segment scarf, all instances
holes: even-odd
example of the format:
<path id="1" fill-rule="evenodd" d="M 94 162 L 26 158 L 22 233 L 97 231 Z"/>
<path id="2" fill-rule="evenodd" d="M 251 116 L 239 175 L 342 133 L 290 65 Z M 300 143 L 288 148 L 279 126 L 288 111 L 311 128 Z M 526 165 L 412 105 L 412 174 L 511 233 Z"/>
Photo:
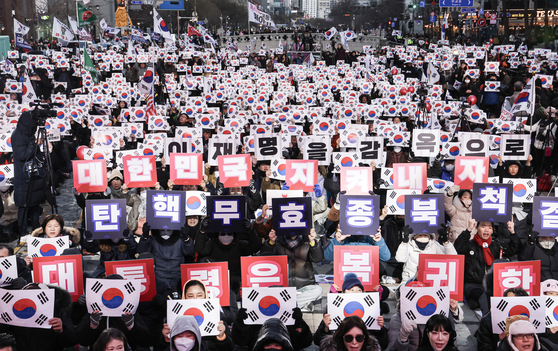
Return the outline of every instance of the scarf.
<path id="1" fill-rule="evenodd" d="M 473 240 L 477 245 L 483 249 L 483 253 L 484 259 L 487 265 L 491 266 L 494 260 L 493 254 L 492 253 L 489 248 L 490 245 L 492 241 L 492 237 L 488 237 L 490 238 L 486 240 L 481 239 L 479 235 L 475 234 L 473 238 Z"/>
<path id="2" fill-rule="evenodd" d="M 298 235 L 296 238 L 292 239 L 289 237 L 285 238 L 287 244 L 290 249 L 293 249 L 299 245 L 303 238 L 302 235 Z"/>

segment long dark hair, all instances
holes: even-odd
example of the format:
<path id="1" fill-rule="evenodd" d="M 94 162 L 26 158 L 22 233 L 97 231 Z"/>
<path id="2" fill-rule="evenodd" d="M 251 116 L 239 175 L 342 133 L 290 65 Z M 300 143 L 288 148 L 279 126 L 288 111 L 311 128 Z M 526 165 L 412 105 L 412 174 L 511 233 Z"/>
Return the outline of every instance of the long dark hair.
<path id="1" fill-rule="evenodd" d="M 370 336 L 368 332 L 367 328 L 365 324 L 361 318 L 357 316 L 347 316 L 342 322 L 339 326 L 333 337 L 337 346 L 337 351 L 347 351 L 343 338 L 344 338 L 345 334 L 355 327 L 359 328 L 362 332 L 364 336 L 364 342 L 362 346 L 361 350 L 366 350 L 366 349 L 370 343 Z"/>
<path id="2" fill-rule="evenodd" d="M 430 346 L 430 340 L 428 334 L 433 331 L 444 331 L 449 333 L 450 335 L 448 342 L 444 350 L 455 350 L 454 341 L 456 337 L 456 333 L 449 319 L 443 315 L 437 314 L 429 318 L 425 326 L 421 344 L 420 347 L 426 347 Z"/>
<path id="3" fill-rule="evenodd" d="M 126 338 L 124 334 L 118 329 L 114 328 L 108 328 L 103 331 L 93 346 L 93 351 L 104 351 L 109 343 L 113 340 L 119 340 L 123 342 L 124 346 L 124 351 L 131 351 Z"/>

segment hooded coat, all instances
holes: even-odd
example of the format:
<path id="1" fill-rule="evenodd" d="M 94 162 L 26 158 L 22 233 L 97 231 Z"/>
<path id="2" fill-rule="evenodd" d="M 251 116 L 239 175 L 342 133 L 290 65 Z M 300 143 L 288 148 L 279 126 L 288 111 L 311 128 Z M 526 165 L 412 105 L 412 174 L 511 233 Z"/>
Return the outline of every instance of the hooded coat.
<path id="1" fill-rule="evenodd" d="M 25 168 L 25 163 L 33 160 L 35 154 L 39 149 L 35 140 L 35 134 L 37 130 L 37 121 L 32 117 L 31 112 L 25 112 L 20 117 L 11 138 L 12 144 L 14 164 L 14 200 L 17 207 L 25 207 L 29 189 L 31 193 L 29 197 L 28 207 L 38 206 L 45 201 L 45 178 L 40 176 L 35 176 L 30 179 Z"/>
<path id="2" fill-rule="evenodd" d="M 276 318 L 272 318 L 267 320 L 261 327 L 258 334 L 256 342 L 252 351 L 263 351 L 265 346 L 271 343 L 276 343 L 282 346 L 282 351 L 293 351 L 293 349 L 287 328 L 280 320 Z"/>
<path id="3" fill-rule="evenodd" d="M 445 211 L 447 215 L 451 218 L 451 226 L 449 236 L 449 241 L 454 242 L 461 233 L 468 228 L 468 222 L 471 217 L 472 211 L 472 205 L 468 208 L 465 207 L 458 196 L 453 197 L 445 195 L 444 199 L 445 203 Z M 474 235 L 476 233 L 476 229 L 474 229 L 472 234 Z"/>
<path id="4" fill-rule="evenodd" d="M 544 281 L 548 279 L 558 279 L 558 245 L 556 241 L 551 249 L 544 249 L 537 240 L 532 244 L 528 243 L 528 242 L 521 246 L 518 258 L 521 261 L 534 261 L 539 260 L 541 267 L 541 275 L 540 282 Z"/>
<path id="5" fill-rule="evenodd" d="M 193 316 L 182 316 L 176 319 L 170 334 L 170 342 L 168 350 L 173 351 L 180 351 L 176 346 L 173 339 L 175 336 L 185 331 L 192 331 L 196 336 L 196 344 L 191 351 L 231 351 L 235 346 L 228 332 L 226 337 L 223 341 L 219 341 L 216 337 L 207 336 L 202 338 L 197 322 Z"/>

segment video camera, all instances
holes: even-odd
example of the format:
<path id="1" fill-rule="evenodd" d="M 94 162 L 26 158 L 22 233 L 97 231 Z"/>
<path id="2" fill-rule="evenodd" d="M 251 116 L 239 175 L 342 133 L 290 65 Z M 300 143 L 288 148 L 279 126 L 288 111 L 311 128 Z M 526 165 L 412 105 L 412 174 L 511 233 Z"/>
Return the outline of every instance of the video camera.
<path id="1" fill-rule="evenodd" d="M 39 101 L 41 100 L 37 100 L 29 104 L 31 107 L 35 107 L 31 112 L 32 118 L 36 120 L 39 126 L 44 126 L 48 118 L 57 117 L 57 112 L 51 108 L 56 107 L 63 107 L 63 105 L 59 103 L 43 103 Z"/>

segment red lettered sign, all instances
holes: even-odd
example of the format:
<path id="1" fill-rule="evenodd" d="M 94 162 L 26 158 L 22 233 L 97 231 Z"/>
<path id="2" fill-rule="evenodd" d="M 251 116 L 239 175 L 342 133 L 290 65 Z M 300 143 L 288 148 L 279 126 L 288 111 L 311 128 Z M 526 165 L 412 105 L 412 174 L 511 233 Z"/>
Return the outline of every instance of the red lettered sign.
<path id="1" fill-rule="evenodd" d="M 123 166 L 125 183 L 129 188 L 140 187 L 153 187 L 157 182 L 156 157 L 155 155 L 143 156 L 133 156 L 129 155 L 123 157 Z"/>
<path id="2" fill-rule="evenodd" d="M 488 183 L 489 167 L 489 157 L 479 157 L 457 156 L 455 161 L 454 180 L 454 185 L 459 185 L 461 189 L 473 189 L 473 183 Z"/>
<path id="3" fill-rule="evenodd" d="M 103 158 L 99 160 L 92 160 L 72 161 L 74 186 L 78 193 L 97 192 L 104 192 L 107 187 L 107 173 L 106 162 Z"/>
<path id="4" fill-rule="evenodd" d="M 427 254 L 419 254 L 418 276 L 417 280 L 421 282 L 428 287 L 435 287 L 448 286 L 450 289 L 450 298 L 459 301 L 463 301 L 464 271 L 464 255 L 449 255 Z"/>
<path id="5" fill-rule="evenodd" d="M 427 174 L 426 163 L 402 163 L 398 164 L 393 164 L 393 169 L 394 189 L 401 189 L 420 190 L 422 193 L 427 187 Z"/>
<path id="6" fill-rule="evenodd" d="M 106 261 L 105 264 L 106 275 L 115 274 L 121 275 L 126 280 L 130 280 L 135 279 L 141 281 L 141 288 L 140 301 L 151 301 L 157 293 L 156 286 L 154 268 L 153 259 L 139 259 L 137 260 Z"/>
<path id="7" fill-rule="evenodd" d="M 181 264 L 181 278 L 183 286 L 189 279 L 196 279 L 202 281 L 205 285 L 208 292 L 210 292 L 212 298 L 220 298 L 220 306 L 230 306 L 230 296 L 229 279 L 228 262 L 213 262 L 209 263 Z"/>
<path id="8" fill-rule="evenodd" d="M 372 167 L 342 167 L 340 172 L 341 176 L 341 190 L 345 190 L 349 195 L 369 195 L 369 191 L 373 190 L 372 179 Z"/>
<path id="9" fill-rule="evenodd" d="M 289 190 L 302 190 L 306 192 L 313 192 L 314 187 L 318 182 L 318 160 L 294 160 L 286 159 L 286 182 L 289 187 Z"/>
<path id="10" fill-rule="evenodd" d="M 346 274 L 351 272 L 356 274 L 362 283 L 365 291 L 372 291 L 379 283 L 379 246 L 334 245 L 334 284 L 341 288 Z"/>
<path id="11" fill-rule="evenodd" d="M 199 185 L 203 178 L 204 173 L 203 162 L 203 154 L 187 153 L 170 153 L 170 179 L 177 185 Z"/>
<path id="12" fill-rule="evenodd" d="M 254 257 L 241 257 L 242 287 L 253 287 L 288 286 L 288 263 L 287 256 L 256 256 Z"/>
<path id="13" fill-rule="evenodd" d="M 494 297 L 502 297 L 505 290 L 512 288 L 523 288 L 531 296 L 540 296 L 540 284 L 541 274 L 540 261 L 523 261 L 521 262 L 512 262 L 496 263 L 493 265 L 494 279 Z"/>
<path id="14" fill-rule="evenodd" d="M 72 297 L 72 301 L 77 302 L 78 298 L 83 294 L 83 280 L 82 255 L 68 255 L 66 256 L 44 257 L 37 257 L 33 258 L 33 278 L 34 282 L 48 284 L 56 285 L 68 291 Z"/>
<path id="15" fill-rule="evenodd" d="M 249 186 L 250 181 L 252 177 L 251 158 L 249 154 L 244 154 L 240 155 L 224 155 L 218 156 L 219 181 L 222 182 L 225 188 Z"/>

